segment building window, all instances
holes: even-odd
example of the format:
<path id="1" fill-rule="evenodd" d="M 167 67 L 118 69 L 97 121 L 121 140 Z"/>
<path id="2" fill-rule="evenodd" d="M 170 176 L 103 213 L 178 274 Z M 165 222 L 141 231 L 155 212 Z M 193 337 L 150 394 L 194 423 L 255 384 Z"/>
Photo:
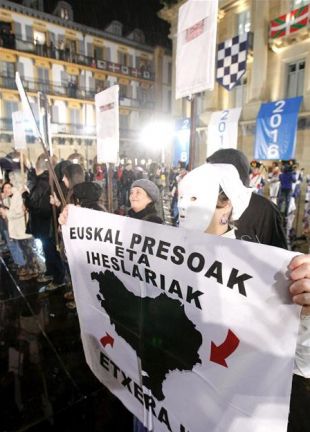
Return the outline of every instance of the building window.
<path id="1" fill-rule="evenodd" d="M 129 115 L 126 115 L 120 114 L 119 119 L 120 124 L 119 125 L 120 129 L 129 129 Z"/>
<path id="2" fill-rule="evenodd" d="M 37 68 L 38 76 L 38 90 L 44 93 L 49 93 L 49 69 L 47 68 L 39 67 Z"/>
<path id="3" fill-rule="evenodd" d="M 74 125 L 76 125 L 80 124 L 80 110 L 77 108 L 71 108 L 70 111 L 70 123 Z"/>
<path id="4" fill-rule="evenodd" d="M 118 51 L 118 63 L 123 66 L 129 66 L 129 58 L 128 54 L 121 51 Z"/>
<path id="5" fill-rule="evenodd" d="M 37 46 L 37 44 L 43 45 L 46 41 L 46 36 L 44 32 L 41 32 L 37 30 L 34 30 L 33 33 L 34 42 Z"/>
<path id="6" fill-rule="evenodd" d="M 61 8 L 60 11 L 60 17 L 65 20 L 69 20 L 69 13 L 67 9 L 65 8 Z"/>
<path id="7" fill-rule="evenodd" d="M 246 32 L 249 32 L 251 27 L 251 20 L 250 9 L 247 9 L 237 15 L 237 24 L 238 34 L 242 34 Z"/>
<path id="8" fill-rule="evenodd" d="M 94 56 L 96 60 L 104 60 L 103 51 L 103 47 L 98 46 L 94 46 Z"/>
<path id="9" fill-rule="evenodd" d="M 304 81 L 305 63 L 304 59 L 294 63 L 290 63 L 288 66 L 287 79 L 287 86 L 286 97 L 290 98 L 291 97 L 302 96 L 304 92 Z"/>
<path id="10" fill-rule="evenodd" d="M 4 103 L 4 110 L 5 118 L 10 119 L 12 119 L 12 113 L 16 111 L 18 111 L 18 102 L 16 101 L 9 101 L 5 100 Z"/>
<path id="11" fill-rule="evenodd" d="M 15 79 L 15 64 L 12 62 L 2 62 L 1 60 L 0 65 L 0 74 L 3 76 L 7 77 L 11 77 Z"/>
<path id="12" fill-rule="evenodd" d="M 168 84 L 171 84 L 172 80 L 172 64 L 170 61 L 168 64 Z"/>
<path id="13" fill-rule="evenodd" d="M 242 107 L 245 103 L 246 99 L 247 85 L 247 78 L 244 76 L 243 76 L 240 81 L 235 87 L 234 92 L 235 96 L 234 107 Z"/>

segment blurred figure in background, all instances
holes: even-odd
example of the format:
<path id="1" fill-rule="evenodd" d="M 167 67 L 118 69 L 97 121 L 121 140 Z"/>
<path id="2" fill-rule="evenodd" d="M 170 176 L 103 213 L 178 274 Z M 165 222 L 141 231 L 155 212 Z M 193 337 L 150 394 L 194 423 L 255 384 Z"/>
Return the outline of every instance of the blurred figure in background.
<path id="1" fill-rule="evenodd" d="M 280 187 L 280 179 L 279 181 L 280 170 L 278 162 L 272 162 L 272 166 L 271 171 L 268 176 L 269 190 L 269 196 L 271 201 L 275 204 L 277 204 Z"/>

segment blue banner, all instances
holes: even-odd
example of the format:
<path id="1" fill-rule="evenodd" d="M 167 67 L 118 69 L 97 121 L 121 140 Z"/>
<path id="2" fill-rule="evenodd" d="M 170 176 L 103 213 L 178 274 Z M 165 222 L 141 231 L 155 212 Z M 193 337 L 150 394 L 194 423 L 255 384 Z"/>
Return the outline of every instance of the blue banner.
<path id="1" fill-rule="evenodd" d="M 190 118 L 183 118 L 176 120 L 175 133 L 173 145 L 173 166 L 177 166 L 179 161 L 183 162 L 187 164 L 189 160 L 190 136 Z"/>
<path id="2" fill-rule="evenodd" d="M 295 97 L 261 105 L 256 122 L 256 135 L 254 153 L 254 158 L 261 160 L 273 160 L 277 159 L 286 160 L 293 159 L 295 154 L 296 134 L 298 114 L 303 97 Z"/>

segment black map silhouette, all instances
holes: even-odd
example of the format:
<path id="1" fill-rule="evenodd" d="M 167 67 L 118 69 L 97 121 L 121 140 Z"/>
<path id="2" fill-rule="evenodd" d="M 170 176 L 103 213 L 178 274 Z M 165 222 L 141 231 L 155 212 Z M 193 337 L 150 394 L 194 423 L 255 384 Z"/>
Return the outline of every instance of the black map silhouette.
<path id="1" fill-rule="evenodd" d="M 143 384 L 150 389 L 153 395 L 160 401 L 165 397 L 162 390 L 162 384 L 169 371 L 176 370 L 192 370 L 194 365 L 201 362 L 198 351 L 202 343 L 202 337 L 200 333 L 186 315 L 182 303 L 178 300 L 172 299 L 163 293 L 155 298 L 137 296 L 127 290 L 123 283 L 111 272 L 107 270 L 103 272 L 91 272 L 91 279 L 99 282 L 99 293 L 97 297 L 105 311 L 109 315 L 111 323 L 115 325 L 115 329 L 118 335 L 125 339 L 128 344 L 133 348 L 141 360 L 142 368 L 144 373 Z"/>

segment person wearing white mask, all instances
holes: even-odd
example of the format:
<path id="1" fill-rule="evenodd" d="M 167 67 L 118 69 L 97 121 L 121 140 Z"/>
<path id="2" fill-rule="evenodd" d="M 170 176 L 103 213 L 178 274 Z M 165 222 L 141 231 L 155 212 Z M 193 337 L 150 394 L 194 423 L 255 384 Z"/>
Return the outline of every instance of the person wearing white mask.
<path id="1" fill-rule="evenodd" d="M 233 225 L 233 221 L 238 219 L 248 206 L 253 192 L 252 189 L 245 187 L 241 181 L 238 172 L 234 166 L 226 164 L 205 164 L 189 172 L 181 181 L 179 187 L 179 199 L 178 203 L 180 218 L 179 226 L 189 229 L 193 229 L 216 235 L 224 235 L 230 237 L 235 238 L 235 228 Z"/>
<path id="2" fill-rule="evenodd" d="M 247 208 L 251 200 L 252 190 L 244 186 L 235 167 L 228 164 L 211 164 L 207 163 L 193 170 L 179 183 L 179 197 L 180 227 L 215 235 L 219 235 L 236 239 L 236 229 L 234 225 L 234 220 L 238 220 Z M 294 257 L 288 265 L 289 277 L 292 281 L 289 289 L 294 303 L 302 305 L 300 324 L 295 357 L 295 363 L 288 429 L 289 432 L 294 432 L 298 430 L 309 430 L 309 420 L 308 411 L 310 376 L 310 255 L 300 255 Z"/>

